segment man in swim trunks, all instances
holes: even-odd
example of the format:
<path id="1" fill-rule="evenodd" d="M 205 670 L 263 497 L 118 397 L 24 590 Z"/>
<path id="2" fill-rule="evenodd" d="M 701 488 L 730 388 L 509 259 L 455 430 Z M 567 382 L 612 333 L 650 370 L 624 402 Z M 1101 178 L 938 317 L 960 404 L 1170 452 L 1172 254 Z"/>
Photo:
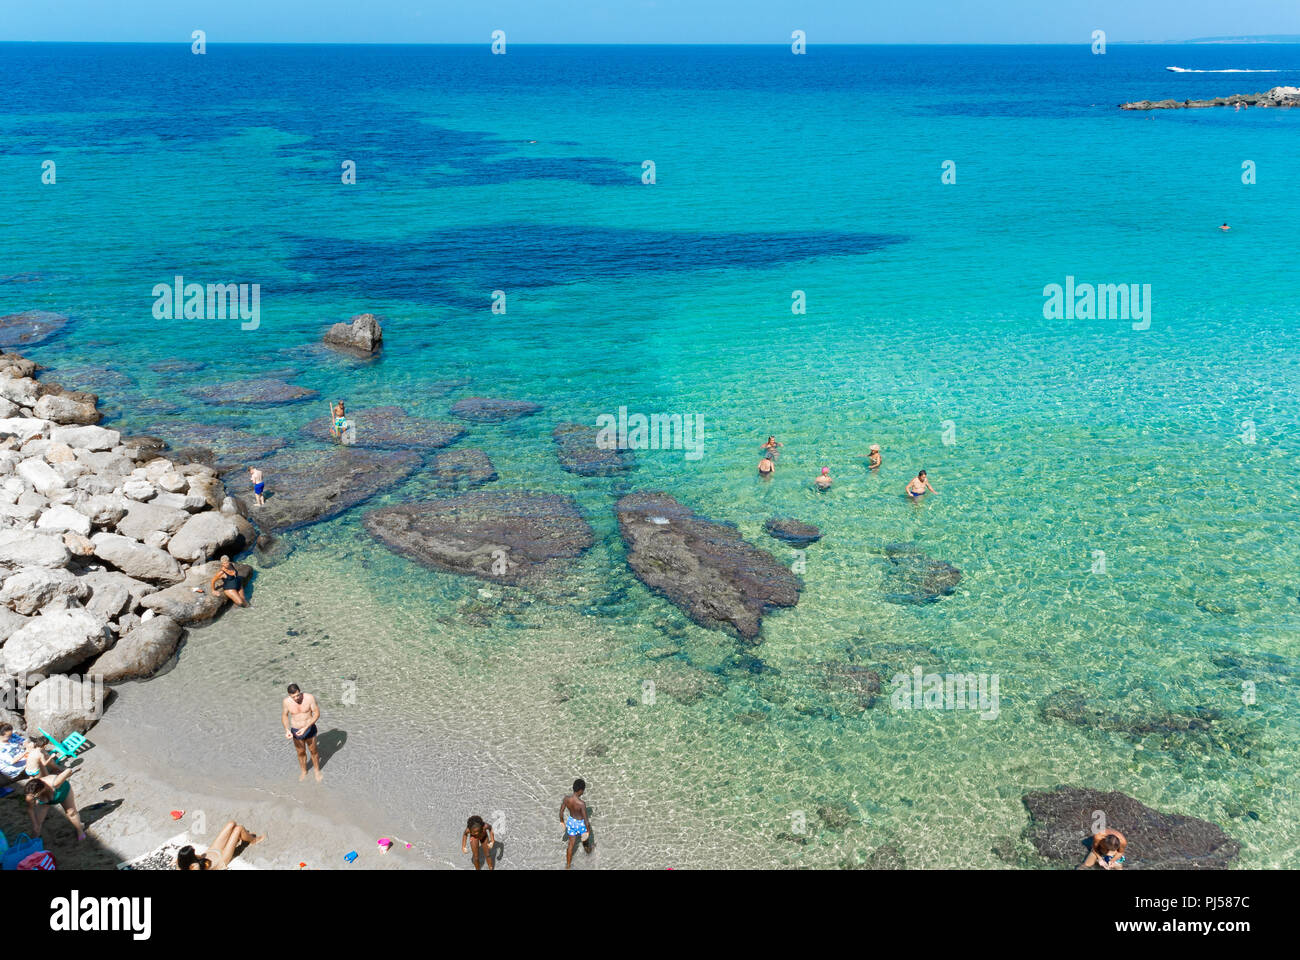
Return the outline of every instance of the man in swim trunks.
<path id="1" fill-rule="evenodd" d="M 265 485 L 263 471 L 256 467 L 250 467 L 250 480 L 253 486 L 253 490 L 255 497 L 256 505 L 260 507 L 265 505 L 264 494 Z"/>
<path id="2" fill-rule="evenodd" d="M 570 870 L 575 846 L 580 839 L 586 853 L 591 854 L 591 829 L 587 807 L 583 797 L 586 786 L 585 781 L 579 778 L 573 783 L 573 792 L 562 800 L 560 811 L 560 819 L 565 828 L 565 838 L 567 842 L 566 855 L 566 868 Z"/>
<path id="3" fill-rule="evenodd" d="M 212 578 L 210 585 L 211 592 L 215 595 L 220 591 L 229 599 L 241 608 L 250 606 L 244 595 L 242 579 L 228 557 L 223 555 L 220 559 L 220 568 Z"/>
<path id="4" fill-rule="evenodd" d="M 320 713 L 317 701 L 313 695 L 304 693 L 297 684 L 290 684 L 287 689 L 288 695 L 283 699 L 282 722 L 285 729 L 285 736 L 293 742 L 301 769 L 300 782 L 307 776 L 307 756 L 308 750 L 315 768 L 315 778 L 319 783 L 322 779 L 321 766 L 317 745 L 317 723 L 320 717 Z"/>
<path id="5" fill-rule="evenodd" d="M 774 463 L 769 454 L 763 456 L 758 465 L 758 471 L 761 476 L 770 477 L 774 470 Z"/>
<path id="6" fill-rule="evenodd" d="M 929 483 L 926 471 L 922 469 L 915 478 L 908 483 L 906 490 L 907 494 L 914 500 L 917 500 L 927 492 L 933 493 L 937 493 Z"/>
<path id="7" fill-rule="evenodd" d="M 332 417 L 331 432 L 341 444 L 343 440 L 343 436 L 346 430 L 347 424 L 345 409 L 345 402 L 341 399 L 331 406 Z"/>

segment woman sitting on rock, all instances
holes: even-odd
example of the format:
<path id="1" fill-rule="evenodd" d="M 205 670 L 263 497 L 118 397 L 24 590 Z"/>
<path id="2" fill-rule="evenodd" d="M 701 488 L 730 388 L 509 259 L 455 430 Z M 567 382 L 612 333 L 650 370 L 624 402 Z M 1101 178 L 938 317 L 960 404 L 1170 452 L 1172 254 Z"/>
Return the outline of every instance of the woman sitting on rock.
<path id="1" fill-rule="evenodd" d="M 220 561 L 221 567 L 212 578 L 210 585 L 211 592 L 215 595 L 220 591 L 229 599 L 241 608 L 249 606 L 244 594 L 242 579 L 228 556 L 221 556 Z"/>

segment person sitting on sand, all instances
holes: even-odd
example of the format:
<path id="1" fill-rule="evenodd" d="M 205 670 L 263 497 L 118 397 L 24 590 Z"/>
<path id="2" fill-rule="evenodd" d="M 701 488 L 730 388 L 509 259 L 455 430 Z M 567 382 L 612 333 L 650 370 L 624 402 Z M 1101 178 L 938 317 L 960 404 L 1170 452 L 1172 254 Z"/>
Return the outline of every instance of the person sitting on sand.
<path id="1" fill-rule="evenodd" d="M 265 488 L 264 475 L 263 471 L 256 467 L 250 467 L 250 482 L 252 483 L 256 506 L 265 506 L 264 492 Z"/>
<path id="2" fill-rule="evenodd" d="M 26 740 L 24 752 L 20 755 L 25 761 L 24 771 L 28 777 L 35 777 L 47 774 L 57 774 L 62 772 L 63 767 L 59 764 L 46 752 L 45 747 L 49 742 L 42 737 L 34 735 Z"/>
<path id="3" fill-rule="evenodd" d="M 309 751 L 315 769 L 315 778 L 319 783 L 322 779 L 321 766 L 317 743 L 317 723 L 320 717 L 319 705 L 315 697 L 302 691 L 298 685 L 292 683 L 287 686 L 287 695 L 282 702 L 282 721 L 285 731 L 285 736 L 293 742 L 301 770 L 300 781 L 307 776 L 307 756 Z"/>
<path id="4" fill-rule="evenodd" d="M 878 470 L 882 464 L 882 458 L 879 444 L 871 444 L 868 460 L 869 469 L 873 471 Z"/>
<path id="5" fill-rule="evenodd" d="M 26 784 L 26 798 L 32 825 L 32 837 L 39 837 L 48 812 L 50 806 L 60 806 L 70 822 L 76 828 L 78 841 L 85 839 L 86 834 L 78 814 L 71 785 L 68 780 L 77 770 L 69 769 L 57 774 L 45 774 L 35 777 Z"/>
<path id="6" fill-rule="evenodd" d="M 249 606 L 244 594 L 242 579 L 227 555 L 220 558 L 220 568 L 212 578 L 210 585 L 210 591 L 216 596 L 219 590 L 229 599 L 237 605 L 244 608 Z"/>
<path id="7" fill-rule="evenodd" d="M 29 746 L 25 738 L 15 732 L 11 723 L 0 723 L 0 784 L 12 783 L 25 774 L 25 759 Z"/>
<path id="8" fill-rule="evenodd" d="M 179 870 L 220 870 L 226 868 L 234 857 L 240 843 L 253 845 L 266 839 L 265 835 L 259 836 L 251 833 L 244 827 L 232 820 L 227 822 L 218 833 L 214 841 L 203 856 L 199 856 L 192 845 L 183 846 L 177 853 L 177 865 Z"/>
<path id="9" fill-rule="evenodd" d="M 762 448 L 774 461 L 778 455 L 778 449 L 785 444 L 777 442 L 773 436 L 769 436 Z"/>
<path id="10" fill-rule="evenodd" d="M 774 463 L 769 454 L 763 456 L 758 465 L 758 471 L 761 476 L 767 477 L 771 476 L 774 470 Z"/>
<path id="11" fill-rule="evenodd" d="M 829 467 L 823 467 L 820 475 L 814 479 L 814 483 L 817 488 L 822 491 L 828 490 L 832 484 L 832 479 L 829 474 Z"/>
<path id="12" fill-rule="evenodd" d="M 927 492 L 933 493 L 937 493 L 931 485 L 928 480 L 926 471 L 924 469 L 918 472 L 918 476 L 909 482 L 906 489 L 907 494 L 914 500 L 917 500 Z"/>
<path id="13" fill-rule="evenodd" d="M 576 842 L 580 839 L 586 853 L 591 854 L 591 830 L 588 810 L 583 796 L 586 786 L 585 781 L 580 778 L 573 783 L 573 792 L 562 800 L 560 811 L 560 819 L 565 828 L 566 850 L 566 869 L 571 868 L 572 859 Z"/>
<path id="14" fill-rule="evenodd" d="M 1105 869 L 1122 869 L 1125 861 L 1124 853 L 1127 843 L 1126 838 L 1118 830 L 1108 829 L 1094 835 L 1092 849 L 1079 869 L 1086 869 L 1098 864 Z"/>
<path id="15" fill-rule="evenodd" d="M 486 859 L 489 871 L 494 870 L 494 858 L 493 851 L 495 840 L 492 826 L 486 823 L 480 815 L 469 816 L 462 838 L 462 854 L 471 852 L 475 870 L 481 870 L 481 860 Z"/>

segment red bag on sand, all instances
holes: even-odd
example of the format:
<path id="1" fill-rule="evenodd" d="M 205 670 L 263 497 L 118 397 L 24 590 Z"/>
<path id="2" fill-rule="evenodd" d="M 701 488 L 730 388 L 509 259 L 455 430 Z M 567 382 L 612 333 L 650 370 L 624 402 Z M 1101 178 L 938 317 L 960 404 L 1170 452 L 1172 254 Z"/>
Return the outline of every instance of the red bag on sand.
<path id="1" fill-rule="evenodd" d="M 19 862 L 16 868 L 18 870 L 56 870 L 56 860 L 49 851 L 39 851 L 28 856 Z"/>

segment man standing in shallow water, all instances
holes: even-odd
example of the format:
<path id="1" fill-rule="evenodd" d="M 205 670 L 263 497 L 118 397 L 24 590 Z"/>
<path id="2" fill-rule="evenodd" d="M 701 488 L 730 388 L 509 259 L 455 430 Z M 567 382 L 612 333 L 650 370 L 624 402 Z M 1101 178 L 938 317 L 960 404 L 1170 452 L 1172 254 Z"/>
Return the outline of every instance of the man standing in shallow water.
<path id="1" fill-rule="evenodd" d="M 317 745 L 317 722 L 321 715 L 314 695 L 303 693 L 295 683 L 287 687 L 288 695 L 283 699 L 282 721 L 287 739 L 292 739 L 301 769 L 300 782 L 307 776 L 307 755 L 308 749 L 315 768 L 315 778 L 319 783 L 322 779 L 321 766 Z"/>

